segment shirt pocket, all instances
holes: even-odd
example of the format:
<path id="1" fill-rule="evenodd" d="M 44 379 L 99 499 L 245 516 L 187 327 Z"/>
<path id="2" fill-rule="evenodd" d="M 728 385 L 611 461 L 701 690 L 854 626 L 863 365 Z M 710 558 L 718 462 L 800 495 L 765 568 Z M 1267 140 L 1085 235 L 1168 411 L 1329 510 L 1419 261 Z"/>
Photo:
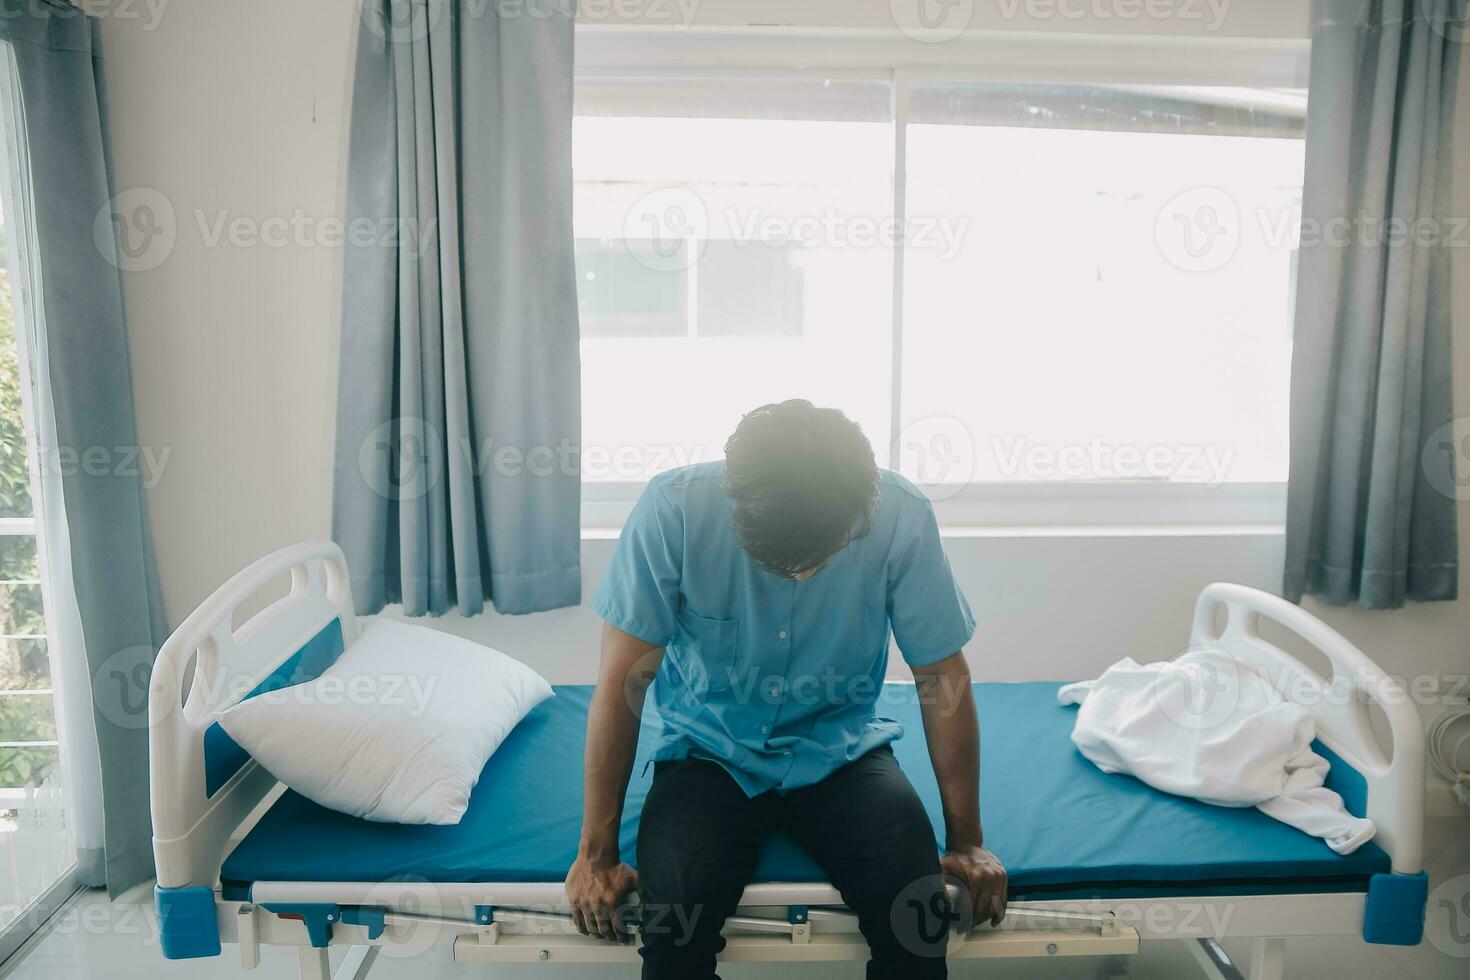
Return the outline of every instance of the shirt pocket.
<path id="1" fill-rule="evenodd" d="M 678 620 L 682 651 L 680 671 L 697 698 L 712 692 L 723 692 L 729 688 L 736 657 L 738 638 L 738 625 L 736 620 L 710 618 L 695 613 L 686 606 L 678 611 Z"/>

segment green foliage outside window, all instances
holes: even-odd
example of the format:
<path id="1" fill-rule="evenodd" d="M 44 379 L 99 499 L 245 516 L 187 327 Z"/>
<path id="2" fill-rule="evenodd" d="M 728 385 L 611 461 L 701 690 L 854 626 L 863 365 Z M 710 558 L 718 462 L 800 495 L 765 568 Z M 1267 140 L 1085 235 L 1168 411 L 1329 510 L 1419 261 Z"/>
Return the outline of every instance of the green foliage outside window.
<path id="1" fill-rule="evenodd" d="M 29 535 L 0 535 L 0 633 L 10 638 L 0 640 L 0 691 L 48 690 L 51 686 L 35 538 Z M 0 227 L 0 517 L 28 517 L 33 514 L 22 403 L 21 378 L 9 279 L 6 264 L 4 229 Z M 0 741 L 47 741 L 56 739 L 53 700 L 48 694 L 0 696 Z M 39 785 L 57 765 L 58 753 L 54 746 L 0 747 L 0 789 Z"/>

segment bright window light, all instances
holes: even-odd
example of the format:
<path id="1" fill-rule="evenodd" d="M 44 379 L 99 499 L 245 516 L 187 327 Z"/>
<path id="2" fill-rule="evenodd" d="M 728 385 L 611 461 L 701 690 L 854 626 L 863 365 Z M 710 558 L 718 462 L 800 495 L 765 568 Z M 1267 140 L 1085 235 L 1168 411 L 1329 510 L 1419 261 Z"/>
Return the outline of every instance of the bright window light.
<path id="1" fill-rule="evenodd" d="M 1302 184 L 1304 95 L 1243 92 L 1237 89 L 1109 89 L 1087 86 L 916 84 L 906 141 L 909 224 L 950 223 L 952 247 L 907 249 L 905 257 L 901 447 L 906 471 L 928 483 L 1058 480 L 1161 480 L 1202 483 L 1285 481 L 1287 470 L 1287 422 L 1294 250 Z"/>
<path id="2" fill-rule="evenodd" d="M 902 88 L 906 126 L 898 142 L 890 82 L 754 76 L 737 79 L 579 79 L 574 130 L 574 211 L 583 357 L 584 475 L 590 483 L 637 483 L 668 467 L 717 457 L 743 411 L 794 395 L 841 408 L 868 433 L 880 461 L 935 489 L 1025 482 L 1278 483 L 1286 479 L 1291 307 L 1302 176 L 1305 93 L 1296 90 L 915 80 Z M 895 185 L 904 186 L 903 213 L 895 212 Z M 903 302 L 893 303 L 900 269 Z"/>
<path id="3" fill-rule="evenodd" d="M 762 404 L 797 396 L 841 408 L 862 426 L 886 462 L 891 402 L 892 250 L 879 240 L 878 226 L 892 214 L 893 135 L 886 84 L 823 85 L 819 82 L 756 86 L 748 99 L 727 85 L 683 89 L 683 103 L 623 103 L 626 86 L 581 87 L 574 129 L 574 212 L 583 339 L 583 473 L 588 481 L 640 481 L 674 465 L 716 458 L 743 413 Z M 597 111 L 672 112 L 670 116 L 593 114 Z"/>

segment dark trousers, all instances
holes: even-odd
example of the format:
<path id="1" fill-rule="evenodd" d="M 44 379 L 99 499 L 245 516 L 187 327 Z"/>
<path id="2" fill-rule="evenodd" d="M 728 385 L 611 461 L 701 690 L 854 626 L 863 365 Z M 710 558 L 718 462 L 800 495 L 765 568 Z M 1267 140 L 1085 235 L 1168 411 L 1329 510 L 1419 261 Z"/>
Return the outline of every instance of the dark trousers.
<path id="1" fill-rule="evenodd" d="M 886 745 L 841 768 L 819 783 L 782 795 L 771 792 L 750 799 L 723 768 L 712 762 L 692 759 L 656 763 L 655 776 L 642 813 L 637 846 L 637 867 L 643 904 L 643 977 L 647 980 L 709 980 L 715 976 L 715 957 L 725 944 L 720 932 L 751 878 L 761 842 L 772 830 L 783 829 L 813 855 L 853 913 L 870 948 L 867 980 L 944 978 L 947 931 L 943 917 L 943 888 L 933 830 L 921 802 Z"/>

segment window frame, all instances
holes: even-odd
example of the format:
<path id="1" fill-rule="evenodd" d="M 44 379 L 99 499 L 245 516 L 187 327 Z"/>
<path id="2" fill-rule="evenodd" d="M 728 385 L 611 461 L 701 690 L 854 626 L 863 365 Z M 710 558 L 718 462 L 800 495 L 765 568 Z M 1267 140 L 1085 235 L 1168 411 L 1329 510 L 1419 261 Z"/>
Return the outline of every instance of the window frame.
<path id="1" fill-rule="evenodd" d="M 884 82 L 890 85 L 894 133 L 893 218 L 900 226 L 906 217 L 907 121 L 913 83 L 949 81 L 1118 84 L 1306 89 L 1311 41 L 1305 38 L 1226 38 L 1191 35 L 1117 35 L 1015 31 L 974 31 L 941 43 L 929 43 L 894 32 L 827 28 L 692 28 L 675 31 L 659 27 L 578 24 L 575 84 L 626 80 L 729 79 L 823 79 Z M 1159 529 L 1221 530 L 1241 533 L 1280 532 L 1285 520 L 1285 482 L 1210 485 L 1156 481 L 992 481 L 959 485 L 923 484 L 947 534 L 1097 531 L 1112 534 L 1149 533 Z M 897 468 L 902 428 L 904 246 L 901 238 L 893 248 L 889 460 Z M 582 524 L 593 535 L 622 526 L 644 482 L 583 481 Z"/>
<path id="2" fill-rule="evenodd" d="M 31 492 L 31 517 L 0 518 L 0 535 L 34 537 L 51 678 L 49 693 L 58 734 L 57 746 L 62 774 L 70 788 L 63 709 L 58 692 L 59 668 L 55 643 L 53 582 L 47 565 L 47 530 L 41 490 L 41 442 L 35 407 L 35 365 L 32 359 L 38 340 L 36 333 L 40 317 L 39 270 L 31 259 L 39 251 L 29 177 L 30 167 L 19 76 L 10 42 L 0 40 L 0 153 L 0 199 L 3 203 L 14 329 L 21 394 L 23 423 L 28 439 L 28 467 Z M 74 855 L 70 865 L 8 923 L 0 927 L 0 962 L 7 961 L 81 888 L 80 873 Z M 67 797 L 68 819 L 74 814 L 75 798 Z M 76 836 L 72 832 L 70 844 L 75 848 Z M 50 741 L 27 744 L 45 745 Z"/>

